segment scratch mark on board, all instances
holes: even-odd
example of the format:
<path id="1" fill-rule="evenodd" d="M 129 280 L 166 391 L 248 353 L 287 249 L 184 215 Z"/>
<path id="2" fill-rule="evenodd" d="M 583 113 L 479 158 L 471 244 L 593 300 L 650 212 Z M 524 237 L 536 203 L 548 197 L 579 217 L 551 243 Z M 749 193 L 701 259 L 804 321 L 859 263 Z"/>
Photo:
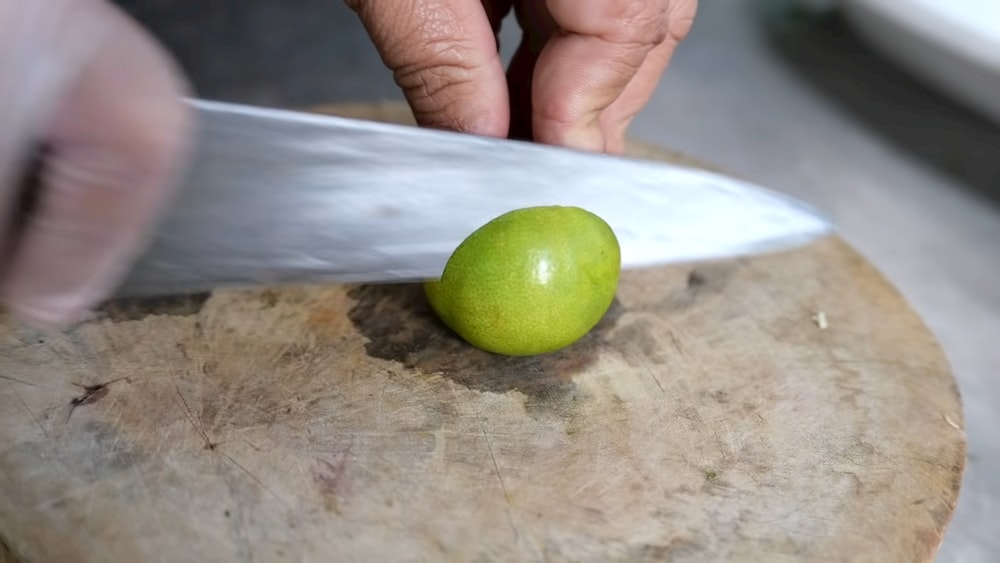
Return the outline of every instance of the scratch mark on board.
<path id="1" fill-rule="evenodd" d="M 648 365 L 649 364 L 644 364 L 646 371 L 650 377 L 655 383 L 663 395 L 666 395 L 666 391 L 658 377 L 657 377 L 653 371 Z"/>
<path id="2" fill-rule="evenodd" d="M 37 384 L 26 381 L 12 377 L 8 376 L 0 375 L 0 380 L 3 380 L 28 386 L 34 387 L 38 387 Z"/>
<path id="3" fill-rule="evenodd" d="M 218 444 L 210 440 L 206 432 L 196 423 L 192 412 L 188 404 L 177 386 L 175 384 L 175 390 L 184 410 L 185 415 L 189 422 L 196 431 L 202 437 L 205 444 L 203 449 L 214 451 Z"/>
<path id="4" fill-rule="evenodd" d="M 202 438 L 205 444 L 203 449 L 215 452 L 245 474 L 266 492 L 274 497 L 280 503 L 285 504 L 283 499 L 278 495 L 259 478 L 254 473 L 238 462 L 230 455 L 218 449 L 219 446 L 225 443 L 212 441 L 202 427 L 197 424 L 193 412 L 177 386 L 175 384 L 175 390 L 180 401 L 184 409 L 185 416 L 191 425 Z"/>
<path id="5" fill-rule="evenodd" d="M 485 423 L 480 419 L 482 435 L 486 443 L 488 452 L 493 466 L 494 471 L 499 483 L 505 499 L 507 516 L 516 542 L 520 537 L 519 532 L 514 522 L 513 516 L 511 512 L 511 498 L 504 479 L 500 470 L 495 454 L 492 442 L 486 429 Z"/>
<path id="6" fill-rule="evenodd" d="M 231 473 L 227 472 L 223 474 L 220 470 L 221 477 L 226 484 L 229 491 L 233 506 L 232 512 L 226 510 L 225 515 L 230 522 L 231 530 L 239 559 L 248 563 L 253 563 L 253 551 L 246 533 L 246 512 L 235 489 Z M 224 461 L 221 457 L 216 459 L 220 466 L 224 467 Z M 231 517 L 234 512 L 236 517 Z"/>
<path id="7" fill-rule="evenodd" d="M 28 416 L 40 430 L 45 438 L 48 439 L 49 437 L 44 427 L 27 404 L 21 395 L 17 390 L 15 386 L 11 385 L 11 389 L 23 409 L 24 409 Z"/>
<path id="8" fill-rule="evenodd" d="M 672 344 L 679 355 L 684 356 L 684 352 L 680 345 L 679 341 L 673 331 L 667 329 L 667 333 L 670 339 Z"/>
<path id="9" fill-rule="evenodd" d="M 175 390 L 184 412 L 186 419 L 201 437 L 204 443 L 203 449 L 219 455 L 214 458 L 219 465 L 219 476 L 226 484 L 233 502 L 233 510 L 229 519 L 232 524 L 232 533 L 238 548 L 239 558 L 244 562 L 253 563 L 253 550 L 246 532 L 245 511 L 232 481 L 232 472 L 222 471 L 227 462 L 248 477 L 263 490 L 274 497 L 279 503 L 284 504 L 283 500 L 267 486 L 253 473 L 225 452 L 218 449 L 224 442 L 217 442 L 210 439 L 207 433 L 196 421 L 192 410 L 178 387 L 175 384 Z"/>

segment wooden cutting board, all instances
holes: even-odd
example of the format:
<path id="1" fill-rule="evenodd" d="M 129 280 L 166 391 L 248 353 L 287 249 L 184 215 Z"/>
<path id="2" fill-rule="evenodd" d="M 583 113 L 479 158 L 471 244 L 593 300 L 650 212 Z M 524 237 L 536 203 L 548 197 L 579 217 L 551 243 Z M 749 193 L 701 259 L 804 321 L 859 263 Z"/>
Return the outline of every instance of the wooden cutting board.
<path id="1" fill-rule="evenodd" d="M 793 251 L 768 256 L 625 272 L 616 303 L 598 329 L 569 349 L 543 357 L 512 360 L 468 348 L 434 320 L 417 285 L 336 286 L 227 291 L 181 299 L 111 304 L 96 319 L 60 335 L 36 334 L 0 317 L 0 533 L 24 562 L 269 561 L 931 561 L 955 507 L 966 459 L 963 414 L 954 379 L 934 337 L 896 290 L 863 258 L 835 236 Z M 342 115 L 412 123 L 406 107 L 392 104 L 327 107 Z M 632 154 L 668 160 L 684 158 L 659 148 L 634 144 Z"/>

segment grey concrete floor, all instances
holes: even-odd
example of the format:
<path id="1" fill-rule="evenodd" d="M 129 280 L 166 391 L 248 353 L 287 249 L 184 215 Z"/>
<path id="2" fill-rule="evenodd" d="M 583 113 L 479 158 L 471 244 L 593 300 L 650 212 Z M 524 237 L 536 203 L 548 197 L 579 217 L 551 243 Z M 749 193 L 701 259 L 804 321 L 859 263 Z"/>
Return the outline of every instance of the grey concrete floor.
<path id="1" fill-rule="evenodd" d="M 698 18 L 655 96 L 632 130 L 633 135 L 684 151 L 823 207 L 837 219 L 844 236 L 897 284 L 938 337 L 953 366 L 965 404 L 970 458 L 958 509 L 937 560 L 947 562 L 982 562 L 1000 560 L 1000 538 L 994 518 L 1000 518 L 1000 436 L 991 434 L 1000 424 L 1000 163 L 1000 130 L 921 86 L 868 49 L 838 19 L 802 19 L 776 9 L 778 0 L 702 0 Z M 341 3 L 324 0 L 186 0 L 119 0 L 166 43 L 184 65 L 201 97 L 288 106 L 335 101 L 402 99 L 359 25 Z M 502 35 L 508 57 L 518 34 L 511 21 Z"/>

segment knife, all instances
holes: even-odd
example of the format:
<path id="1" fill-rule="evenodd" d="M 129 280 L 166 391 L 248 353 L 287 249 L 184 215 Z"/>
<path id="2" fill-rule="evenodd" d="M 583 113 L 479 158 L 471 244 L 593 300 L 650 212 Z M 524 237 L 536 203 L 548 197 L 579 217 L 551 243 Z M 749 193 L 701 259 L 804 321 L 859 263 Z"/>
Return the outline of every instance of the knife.
<path id="1" fill-rule="evenodd" d="M 116 292 L 116 297 L 140 297 L 208 291 L 216 288 L 301 283 L 412 282 L 439 278 L 451 253 L 463 239 L 492 218 L 516 208 L 541 205 L 572 205 L 587 209 L 606 220 L 620 240 L 623 269 L 778 251 L 806 243 L 833 229 L 827 217 L 802 202 L 757 185 L 691 167 L 411 126 L 190 98 L 200 124 L 195 153 L 180 190 L 152 240 Z"/>

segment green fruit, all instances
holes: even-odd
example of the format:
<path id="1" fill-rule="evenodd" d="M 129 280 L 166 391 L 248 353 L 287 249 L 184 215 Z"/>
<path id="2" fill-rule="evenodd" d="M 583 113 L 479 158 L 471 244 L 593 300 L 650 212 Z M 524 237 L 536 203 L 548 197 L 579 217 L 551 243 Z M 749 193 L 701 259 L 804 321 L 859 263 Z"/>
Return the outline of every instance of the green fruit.
<path id="1" fill-rule="evenodd" d="M 577 207 L 561 206 L 542 206 L 519 209 L 501 215 L 478 229 L 461 243 L 449 259 L 440 280 L 425 283 L 425 291 L 431 306 L 444 323 L 470 344 L 485 351 L 512 356 L 524 356 L 548 353 L 570 345 L 588 333 L 605 315 L 616 294 L 621 266 L 619 242 L 610 226 L 595 214 Z"/>

